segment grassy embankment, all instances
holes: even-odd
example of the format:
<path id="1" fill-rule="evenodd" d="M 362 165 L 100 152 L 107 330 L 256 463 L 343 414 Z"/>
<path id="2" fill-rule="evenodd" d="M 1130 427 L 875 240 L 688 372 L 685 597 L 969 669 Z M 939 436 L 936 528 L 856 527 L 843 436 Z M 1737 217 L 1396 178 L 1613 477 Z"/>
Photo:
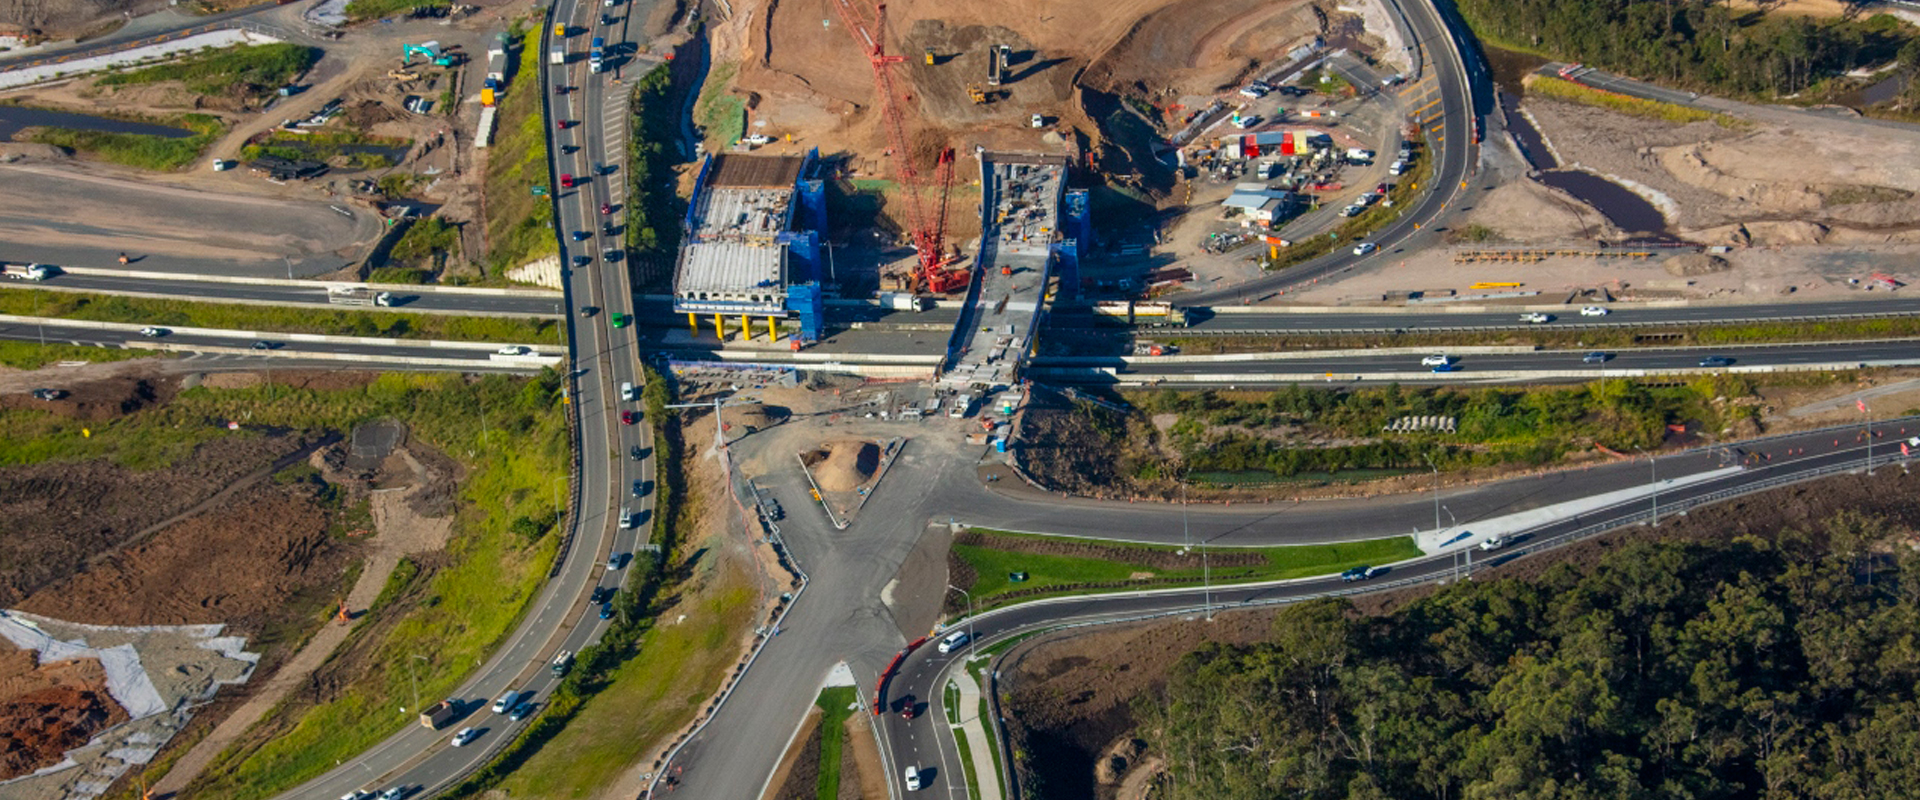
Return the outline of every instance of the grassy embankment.
<path id="1" fill-rule="evenodd" d="M 836 800 L 840 795 L 842 754 L 848 735 L 845 723 L 859 703 L 856 687 L 837 686 L 823 689 L 816 698 L 815 705 L 824 712 L 820 722 L 821 739 L 816 788 L 816 800 Z"/>
<path id="2" fill-rule="evenodd" d="M 655 565 L 644 592 L 621 591 L 626 606 L 598 652 L 583 651 L 575 670 L 536 723 L 486 767 L 448 794 L 466 798 L 496 788 L 514 797 L 585 797 L 604 792 L 636 767 L 640 758 L 690 721 L 735 661 L 737 644 L 753 622 L 755 581 L 738 562 L 726 561 L 692 540 L 697 525 L 716 498 L 687 494 L 680 430 L 664 407 L 669 400 L 663 379 L 650 371 L 643 399 L 648 419 L 666 425 L 655 430 L 655 459 L 660 468 L 650 542 L 661 543 L 670 561 Z M 656 617 L 670 607 L 676 619 L 662 625 Z"/>
<path id="3" fill-rule="evenodd" d="M 177 81 L 194 94 L 261 99 L 275 95 L 279 89 L 317 62 L 323 53 L 320 49 L 296 44 L 276 43 L 260 45 L 244 45 L 226 48 L 165 63 L 104 75 L 96 83 L 104 87 L 139 85 Z"/>
<path id="4" fill-rule="evenodd" d="M 1920 317 L 1892 317 L 1877 319 L 1802 322 L 1790 321 L 1711 326 L 1631 327 L 1596 329 L 1556 328 L 1552 325 L 1502 332 L 1433 332 L 1326 334 L 1292 333 L 1270 335 L 1172 336 L 1157 335 L 1152 338 L 1179 346 L 1185 355 L 1393 347 L 1433 347 L 1479 345 L 1529 345 L 1551 349 L 1615 350 L 1643 346 L 1698 346 L 1827 341 L 1878 340 L 1920 337 Z M 1574 366 L 1577 354 L 1569 354 L 1571 369 L 1589 365 Z M 1382 316 L 1382 324 L 1391 324 L 1392 317 Z"/>
<path id="5" fill-rule="evenodd" d="M 413 142 L 405 138 L 376 136 L 350 130 L 329 130 L 304 133 L 277 130 L 270 133 L 264 142 L 244 145 L 241 156 L 249 161 L 267 154 L 291 160 L 310 159 L 358 170 L 379 169 L 393 166 L 398 160 L 385 150 L 398 151 L 403 155 Z"/>
<path id="6" fill-rule="evenodd" d="M 1535 74 L 1525 77 L 1524 84 L 1529 92 L 1543 96 L 1575 103 L 1603 108 L 1628 115 L 1680 124 L 1702 121 L 1711 121 L 1724 128 L 1738 130 L 1750 127 L 1746 122 L 1729 116 L 1687 106 L 1651 100 L 1597 89 L 1555 77 Z"/>
<path id="7" fill-rule="evenodd" d="M 1278 258 L 1271 258 L 1264 252 L 1260 254 L 1261 265 L 1268 270 L 1282 270 L 1330 253 L 1340 248 L 1349 248 L 1394 221 L 1411 208 L 1430 177 L 1433 169 L 1431 150 L 1423 144 L 1415 149 L 1415 157 L 1402 175 L 1394 178 L 1385 200 L 1372 204 L 1364 211 L 1339 223 L 1333 231 L 1299 240 L 1279 250 Z M 1265 250 L 1268 246 L 1257 241 L 1251 247 Z M 1442 187 L 1429 187 L 1437 191 Z"/>
<path id="8" fill-rule="evenodd" d="M 217 117 L 205 114 L 187 113 L 161 119 L 139 119 L 135 121 L 182 128 L 193 131 L 193 135 L 173 138 L 144 134 L 116 133 L 53 127 L 33 128 L 26 132 L 26 141 L 51 145 L 120 165 L 155 171 L 173 171 L 192 164 L 225 130 L 225 123 Z"/>
<path id="9" fill-rule="evenodd" d="M 347 4 L 346 13 L 351 21 L 361 21 L 382 18 L 424 8 L 447 8 L 451 6 L 451 0 L 352 0 Z M 536 50 L 527 50 L 528 54 Z"/>
<path id="10" fill-rule="evenodd" d="M 415 220 L 388 253 L 389 265 L 374 269 L 369 276 L 369 281 L 377 283 L 415 284 L 429 283 L 444 258 L 448 258 L 457 251 L 459 240 L 459 228 L 437 217 Z"/>
<path id="11" fill-rule="evenodd" d="M 667 65 L 660 65 L 637 80 L 630 103 L 632 137 L 629 142 L 628 175 L 629 188 L 624 235 L 628 261 L 633 265 L 634 280 L 643 285 L 670 278 L 672 261 L 679 247 L 680 223 L 687 202 L 675 192 L 675 167 L 680 163 L 679 148 L 671 145 L 681 137 L 677 115 L 682 104 L 676 94 Z"/>
<path id="12" fill-rule="evenodd" d="M 977 611 L 1007 604 L 1016 598 L 1022 601 L 1062 595 L 1095 593 L 1126 588 L 1160 588 L 1201 585 L 1206 578 L 1219 585 L 1289 579 L 1332 574 L 1357 565 L 1389 563 L 1421 555 L 1410 536 L 1341 543 L 1264 548 L 1234 548 L 1216 552 L 1260 555 L 1264 563 L 1235 566 L 1214 565 L 1204 570 L 1198 554 L 1188 555 L 1193 567 L 1169 570 L 1154 566 L 1145 559 L 1129 560 L 1129 555 L 1175 554 L 1180 547 L 1082 540 L 974 529 L 988 543 L 984 546 L 955 544 L 951 550 L 971 567 L 975 578 L 965 587 L 972 595 Z M 1093 544 L 1109 552 L 1106 558 L 1089 558 L 1019 552 L 1019 546 L 1062 541 L 1076 545 Z M 1026 573 L 1025 581 L 1013 582 L 1012 573 Z"/>
<path id="13" fill-rule="evenodd" d="M 559 344 L 564 330 L 551 320 L 412 314 L 394 312 L 263 306 L 246 306 L 161 299 L 0 288 L 0 314 L 161 326 L 196 327 L 252 331 L 535 344 Z"/>
<path id="14" fill-rule="evenodd" d="M 35 341 L 0 341 L 0 364 L 17 369 L 33 370 L 64 361 L 89 362 L 102 362 L 126 360 L 153 356 L 152 352 L 147 351 L 64 344 L 40 344 Z"/>
<path id="15" fill-rule="evenodd" d="M 534 66 L 523 63 L 539 52 L 541 38 L 538 29 L 520 31 L 523 68 L 515 82 L 516 90 L 507 92 L 500 102 L 493 146 L 489 148 L 486 175 L 486 224 L 490 278 L 499 279 L 508 270 L 559 253 L 559 245 L 553 226 L 553 207 L 548 197 L 533 195 L 533 186 L 547 186 L 548 192 L 559 190 L 547 184 L 549 156 L 541 89 Z"/>
<path id="16" fill-rule="evenodd" d="M 745 135 L 746 111 L 744 100 L 728 91 L 739 67 L 738 62 L 722 62 L 712 65 L 700 92 L 700 96 L 695 105 L 694 119 L 705 135 L 706 151 L 711 152 L 723 152 Z"/>
<path id="17" fill-rule="evenodd" d="M 80 435 L 81 423 L 43 415 L 31 431 L 7 430 L 7 442 L 31 442 L 65 459 L 98 456 L 103 442 L 118 442 L 115 459 L 156 468 L 188 455 L 197 441 L 231 434 L 219 426 L 220 420 L 243 419 L 253 426 L 344 429 L 364 420 L 391 417 L 409 424 L 413 436 L 463 463 L 468 477 L 459 489 L 453 539 L 443 555 L 427 561 L 404 560 L 335 660 L 337 688 L 329 687 L 316 703 L 311 692 L 297 692 L 208 767 L 187 792 L 194 797 L 265 798 L 308 780 L 405 726 L 416 724 L 415 685 L 421 698 L 445 697 L 499 643 L 543 584 L 561 539 L 553 525 L 527 524 L 521 520 L 552 521 L 553 480 L 569 473 L 570 449 L 557 372 L 530 379 L 385 373 L 363 388 L 323 391 L 268 385 L 228 390 L 190 389 L 157 409 L 101 423 L 92 421 L 93 437 Z M 477 410 L 488 415 L 489 425 L 474 425 Z"/>

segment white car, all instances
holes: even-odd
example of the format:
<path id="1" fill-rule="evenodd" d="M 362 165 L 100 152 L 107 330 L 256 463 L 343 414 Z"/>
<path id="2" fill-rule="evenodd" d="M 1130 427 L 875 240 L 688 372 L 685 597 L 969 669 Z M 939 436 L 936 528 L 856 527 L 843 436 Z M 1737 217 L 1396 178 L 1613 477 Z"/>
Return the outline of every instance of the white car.
<path id="1" fill-rule="evenodd" d="M 1378 246 L 1370 242 L 1361 242 L 1354 247 L 1352 253 L 1357 256 L 1363 256 L 1375 252 Z"/>
<path id="2" fill-rule="evenodd" d="M 950 634 L 939 642 L 937 649 L 940 654 L 946 654 L 954 651 L 966 645 L 970 640 L 969 634 L 964 629 Z"/>
<path id="3" fill-rule="evenodd" d="M 454 747 L 461 747 L 473 741 L 479 734 L 478 730 L 471 727 L 467 727 L 459 730 L 451 739 L 451 745 Z"/>
<path id="4" fill-rule="evenodd" d="M 774 139 L 764 134 L 753 134 L 743 137 L 742 141 L 755 145 L 763 145 L 771 143 Z"/>
<path id="5" fill-rule="evenodd" d="M 907 791 L 918 791 L 923 787 L 918 769 L 914 766 L 907 766 L 904 772 L 904 779 Z"/>
<path id="6" fill-rule="evenodd" d="M 1494 535 L 1479 543 L 1479 549 L 1483 551 L 1491 551 L 1499 549 L 1506 544 L 1506 540 L 1504 536 L 1498 535 Z"/>
<path id="7" fill-rule="evenodd" d="M 1261 124 L 1262 118 L 1257 115 L 1250 115 L 1237 117 L 1232 124 L 1237 128 L 1244 130 Z"/>
<path id="8" fill-rule="evenodd" d="M 1033 128 L 1040 128 L 1045 127 L 1046 121 L 1044 116 L 1040 114 L 1033 114 L 1030 118 L 1030 126 Z"/>
<path id="9" fill-rule="evenodd" d="M 1594 317 L 1605 316 L 1610 313 L 1610 309 L 1599 306 L 1584 306 L 1579 312 L 1581 316 Z"/>
<path id="10" fill-rule="evenodd" d="M 1544 324 L 1552 321 L 1553 317 L 1547 314 L 1539 312 L 1531 312 L 1520 316 L 1521 321 L 1531 324 Z"/>
<path id="11" fill-rule="evenodd" d="M 1442 354 L 1438 354 L 1425 357 L 1420 362 L 1422 366 L 1444 366 L 1450 364 L 1452 360 L 1450 356 Z"/>
<path id="12" fill-rule="evenodd" d="M 514 356 L 525 355 L 529 352 L 529 348 L 522 346 L 507 346 L 500 349 L 496 352 L 501 355 Z"/>
<path id="13" fill-rule="evenodd" d="M 1269 93 L 1270 89 L 1263 84 L 1254 83 L 1240 89 L 1239 93 L 1244 96 L 1251 98 L 1260 98 Z"/>
<path id="14" fill-rule="evenodd" d="M 165 336 L 171 333 L 169 329 L 157 327 L 143 327 L 139 332 L 140 335 L 151 338 Z"/>

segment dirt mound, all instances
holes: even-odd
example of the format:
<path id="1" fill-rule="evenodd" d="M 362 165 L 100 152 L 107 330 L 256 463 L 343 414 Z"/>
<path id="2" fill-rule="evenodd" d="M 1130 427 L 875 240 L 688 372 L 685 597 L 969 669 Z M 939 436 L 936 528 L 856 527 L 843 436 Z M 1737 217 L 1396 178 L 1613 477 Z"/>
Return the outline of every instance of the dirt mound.
<path id="1" fill-rule="evenodd" d="M 742 429 L 747 433 L 768 429 L 789 417 L 787 409 L 755 403 L 723 408 L 723 415 L 728 425 Z"/>
<path id="2" fill-rule="evenodd" d="M 307 487 L 262 483 L 233 495 L 220 507 L 168 527 L 145 542 L 99 560 L 81 572 L 32 594 L 18 605 L 25 611 L 82 623 L 121 625 L 166 625 L 228 623 L 241 632 L 260 632 L 270 620 L 284 616 L 290 601 L 305 591 L 325 595 L 335 588 L 352 558 L 352 548 L 328 535 L 330 515 Z"/>
<path id="3" fill-rule="evenodd" d="M 0 780 L 13 778 L 62 761 L 65 751 L 86 743 L 96 733 L 128 719 L 126 711 L 107 694 L 104 668 L 97 659 L 77 659 L 38 665 L 35 652 L 18 649 L 0 640 Z"/>
<path id="4" fill-rule="evenodd" d="M 277 459 L 301 450 L 309 443 L 301 437 L 234 436 L 203 444 L 166 470 L 138 471 L 107 462 L 53 462 L 0 469 L 0 606 L 7 606 L 81 569 L 89 559 L 122 544 L 154 525 L 188 510 L 248 474 L 272 465 Z"/>
<path id="5" fill-rule="evenodd" d="M 873 442 L 857 440 L 844 440 L 826 443 L 822 448 L 807 455 L 806 460 L 820 489 L 829 492 L 852 492 L 871 479 L 878 468 L 880 453 L 879 446 Z"/>
<path id="6" fill-rule="evenodd" d="M 1670 274 L 1677 277 L 1691 277 L 1727 271 L 1733 268 L 1727 260 L 1718 256 L 1698 253 L 1689 253 L 1668 258 L 1662 266 Z"/>
<path id="7" fill-rule="evenodd" d="M 345 115 L 350 125 L 360 129 L 366 129 L 380 123 L 391 122 L 402 118 L 401 113 L 386 104 L 375 100 L 365 100 L 349 107 Z"/>

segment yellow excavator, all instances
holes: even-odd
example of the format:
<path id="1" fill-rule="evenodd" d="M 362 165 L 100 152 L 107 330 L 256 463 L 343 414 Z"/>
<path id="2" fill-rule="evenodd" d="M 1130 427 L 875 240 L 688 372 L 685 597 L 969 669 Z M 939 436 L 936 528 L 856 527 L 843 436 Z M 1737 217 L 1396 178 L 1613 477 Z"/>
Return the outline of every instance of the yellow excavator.
<path id="1" fill-rule="evenodd" d="M 966 88 L 967 94 L 974 104 L 986 104 L 990 99 L 986 92 L 978 85 L 969 84 Z"/>

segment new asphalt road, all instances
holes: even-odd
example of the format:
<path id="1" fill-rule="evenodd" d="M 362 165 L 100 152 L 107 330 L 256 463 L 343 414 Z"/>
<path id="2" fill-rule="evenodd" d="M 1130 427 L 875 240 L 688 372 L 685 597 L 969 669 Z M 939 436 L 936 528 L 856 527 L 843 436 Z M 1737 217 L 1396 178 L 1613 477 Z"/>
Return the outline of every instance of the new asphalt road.
<path id="1" fill-rule="evenodd" d="M 880 701 L 912 695 L 929 703 L 928 711 L 911 721 L 889 713 L 881 724 L 890 747 L 892 776 L 898 791 L 900 770 L 908 765 L 919 766 L 928 785 L 924 796 L 967 800 L 958 754 L 943 711 L 944 687 L 950 670 L 969 653 L 1011 637 L 1051 628 L 1172 615 L 1198 620 L 1221 611 L 1291 602 L 1323 595 L 1378 590 L 1391 585 L 1458 578 L 1462 564 L 1456 551 L 1398 565 L 1368 583 L 1347 583 L 1336 576 L 1253 586 L 1175 590 L 1043 601 L 982 613 L 967 624 L 976 638 L 972 645 L 944 655 L 929 643 L 915 650 L 905 660 Z M 1746 491 L 1865 468 L 1866 447 L 1857 427 L 1763 440 L 1733 454 L 1735 462 L 1753 462 L 1750 468 L 1662 493 L 1663 515 Z M 1635 499 L 1550 522 L 1516 537 L 1509 549 L 1479 555 L 1496 563 L 1569 539 L 1648 520 L 1653 508 L 1647 500 Z M 1661 468 L 1681 471 L 1718 467 L 1724 462 L 1723 451 L 1716 448 L 1661 458 Z M 1605 491 L 1588 477 L 1607 471 L 1609 485 L 1631 480 L 1641 462 L 1574 474 L 1578 497 Z M 1876 464 L 1904 461 L 1894 436 L 1883 436 L 1873 449 Z M 1448 499 L 1453 506 L 1476 508 L 1473 496 L 1485 493 L 1511 494 L 1515 486 L 1498 484 Z M 1353 514 L 1339 514 L 1340 531 L 1391 532 Z M 1150 513 L 1168 527 L 1175 526 L 1169 509 L 1150 511 L 1129 507 L 1135 529 L 1142 527 L 1141 513 Z M 1909 418 L 1882 423 L 1886 433 L 1904 429 L 1920 432 L 1920 419 Z M 1480 515 L 1460 514 L 1459 527 L 1471 525 Z"/>
<path id="2" fill-rule="evenodd" d="M 157 273 L 151 277 L 106 276 L 68 272 L 37 282 L 9 282 L 8 287 L 219 302 L 307 307 L 322 306 L 345 309 L 494 316 L 556 317 L 565 314 L 564 301 L 560 294 L 526 292 L 515 295 L 445 291 L 433 286 L 393 290 L 394 305 L 384 310 L 364 305 L 342 305 L 332 298 L 325 283 L 302 281 L 245 283 L 175 277 Z"/>
<path id="3" fill-rule="evenodd" d="M 596 306 L 604 310 L 594 318 L 569 313 L 575 368 L 568 398 L 579 413 L 577 481 L 579 503 L 568 545 L 555 572 L 514 632 L 456 693 L 467 716 L 436 731 L 411 723 L 374 748 L 282 797 L 309 800 L 332 800 L 356 790 L 390 786 L 413 787 L 409 796 L 424 796 L 452 785 L 492 756 L 531 720 L 516 722 L 489 709 L 493 700 L 509 690 L 525 692 L 529 703 L 541 704 L 560 679 L 548 666 L 558 650 L 577 652 L 598 639 L 609 625 L 585 599 L 593 586 L 621 586 L 632 560 L 617 568 L 607 557 L 639 551 L 652 524 L 654 475 L 650 424 L 622 424 L 618 412 L 639 407 L 620 398 L 621 384 L 640 385 L 642 372 L 630 330 L 607 325 L 612 313 L 632 311 L 631 292 L 623 265 L 599 263 L 566 273 L 567 307 Z M 551 92 L 554 84 L 582 86 L 573 96 L 584 103 L 571 111 L 587 130 L 601 131 L 602 109 L 624 107 L 622 88 L 609 82 L 613 75 L 587 76 L 584 64 L 548 70 L 543 84 L 528 74 L 514 90 Z M 600 221 L 599 205 L 620 200 L 618 187 L 592 186 L 556 197 L 561 225 L 579 227 Z M 627 41 L 625 24 L 606 27 L 596 24 L 601 8 L 584 0 L 558 0 L 552 18 L 618 41 Z M 579 157 L 619 161 L 621 138 L 609 146 L 587 137 Z M 456 750 L 448 741 L 451 732 L 467 725 L 483 729 L 476 742 Z M 575 156 L 554 148 L 556 173 L 573 168 Z M 632 512 L 635 529 L 623 529 L 617 524 L 624 511 Z M 565 112 L 556 108 L 549 118 L 561 118 Z M 631 11 L 645 17 L 645 5 Z"/>

